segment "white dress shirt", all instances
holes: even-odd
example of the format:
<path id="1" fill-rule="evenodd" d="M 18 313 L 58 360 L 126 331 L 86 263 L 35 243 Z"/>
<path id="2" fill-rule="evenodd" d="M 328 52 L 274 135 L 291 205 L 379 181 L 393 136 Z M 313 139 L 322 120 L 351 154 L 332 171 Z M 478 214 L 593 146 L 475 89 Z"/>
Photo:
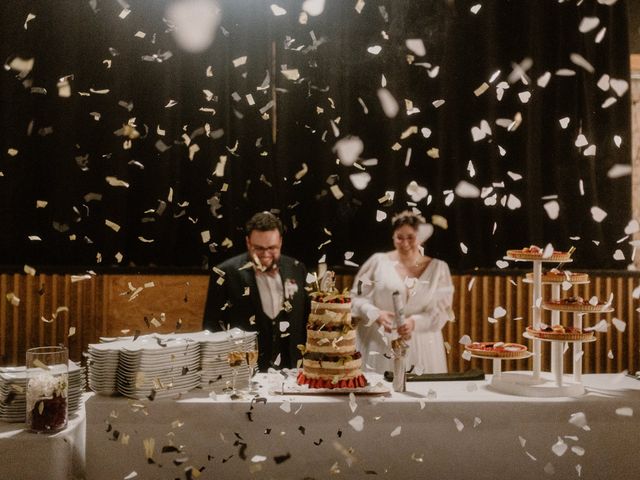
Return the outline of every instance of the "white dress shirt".
<path id="1" fill-rule="evenodd" d="M 272 275 L 264 273 L 256 272 L 256 281 L 263 311 L 271 320 L 275 319 L 283 308 L 284 296 L 284 290 L 282 281 L 279 271 Z"/>

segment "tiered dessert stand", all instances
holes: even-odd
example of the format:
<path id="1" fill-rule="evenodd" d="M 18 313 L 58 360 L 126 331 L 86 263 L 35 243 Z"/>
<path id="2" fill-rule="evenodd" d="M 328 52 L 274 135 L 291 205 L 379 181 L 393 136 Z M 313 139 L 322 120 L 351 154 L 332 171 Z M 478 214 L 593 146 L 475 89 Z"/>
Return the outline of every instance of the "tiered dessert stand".
<path id="1" fill-rule="evenodd" d="M 552 339 L 535 337 L 525 332 L 524 337 L 533 341 L 533 372 L 502 372 L 500 361 L 513 358 L 493 358 L 493 368 L 492 387 L 501 392 L 523 396 L 542 397 L 569 396 L 578 396 L 584 393 L 584 386 L 582 382 L 582 344 L 595 341 L 595 336 L 585 340 Z M 532 307 L 533 329 L 540 330 L 542 322 L 542 287 L 543 283 L 552 285 L 552 300 L 560 300 L 560 294 L 562 282 L 542 282 L 542 263 L 559 263 L 558 259 L 520 259 L 507 256 L 505 260 L 518 261 L 527 261 L 533 263 L 533 280 L 528 282 L 533 285 L 533 303 Z M 585 313 L 607 313 L 614 310 L 610 308 L 597 311 L 589 309 L 582 310 L 578 307 L 572 310 L 573 316 L 573 327 L 582 330 L 582 318 Z M 542 342 L 551 342 L 551 372 L 542 371 L 541 367 L 542 353 Z M 564 374 L 563 357 L 564 344 L 571 344 L 573 362 L 572 377 Z M 551 325 L 560 325 L 560 312 L 565 309 L 548 304 L 543 307 L 551 312 Z M 589 280 L 574 282 L 567 280 L 571 285 L 589 283 Z M 567 263 L 572 261 L 568 259 L 560 262 Z"/>

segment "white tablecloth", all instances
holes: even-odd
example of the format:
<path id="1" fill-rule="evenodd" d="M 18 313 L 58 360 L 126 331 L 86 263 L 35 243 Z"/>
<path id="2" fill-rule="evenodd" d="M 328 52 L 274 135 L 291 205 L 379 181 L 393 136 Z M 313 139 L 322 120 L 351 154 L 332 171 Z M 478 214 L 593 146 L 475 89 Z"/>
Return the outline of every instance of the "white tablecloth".
<path id="1" fill-rule="evenodd" d="M 384 397 L 356 396 L 354 404 L 347 396 L 268 395 L 265 388 L 261 393 L 266 402 L 231 401 L 226 395 L 213 400 L 200 390 L 178 401 L 170 400 L 136 402 L 123 398 L 94 396 L 88 400 L 87 479 L 124 479 L 135 471 L 139 478 L 186 478 L 185 469 L 199 469 L 205 479 L 240 478 L 327 478 L 339 472 L 338 478 L 370 478 L 374 474 L 379 478 L 490 479 L 516 478 L 520 480 L 545 478 L 626 479 L 640 478 L 639 428 L 640 404 L 640 382 L 622 375 L 584 375 L 587 394 L 577 398 L 528 398 L 501 394 L 490 390 L 486 381 L 460 382 L 409 382 L 406 393 Z M 145 453 L 144 441 L 154 441 L 154 452 Z"/>
<path id="2" fill-rule="evenodd" d="M 74 480 L 85 479 L 85 455 L 86 421 L 85 410 L 83 406 L 70 418 L 66 430 L 53 434 L 37 434 L 26 431 L 24 423 L 6 423 L 0 422 L 0 479 L 5 480 Z"/>

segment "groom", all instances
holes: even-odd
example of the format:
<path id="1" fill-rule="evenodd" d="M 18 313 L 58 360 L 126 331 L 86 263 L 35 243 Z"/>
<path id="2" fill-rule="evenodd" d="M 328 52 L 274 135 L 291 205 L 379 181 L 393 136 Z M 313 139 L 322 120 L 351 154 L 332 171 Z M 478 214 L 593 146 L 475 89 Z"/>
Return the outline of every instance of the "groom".
<path id="1" fill-rule="evenodd" d="M 297 345 L 306 343 L 306 323 L 310 307 L 309 298 L 304 288 L 307 274 L 305 266 L 296 259 L 281 254 L 283 227 L 281 221 L 274 215 L 268 212 L 262 212 L 254 215 L 246 224 L 246 252 L 229 259 L 215 267 L 210 278 L 203 324 L 205 329 L 215 331 L 232 327 L 258 332 L 259 367 L 263 372 L 269 367 L 294 368 L 300 356 Z"/>

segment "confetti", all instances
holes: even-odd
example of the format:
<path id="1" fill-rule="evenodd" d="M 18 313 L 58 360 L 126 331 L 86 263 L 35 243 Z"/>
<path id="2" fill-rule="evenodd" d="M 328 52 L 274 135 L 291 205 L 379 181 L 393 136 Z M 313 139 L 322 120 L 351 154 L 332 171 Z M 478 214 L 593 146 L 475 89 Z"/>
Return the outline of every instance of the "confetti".
<path id="1" fill-rule="evenodd" d="M 283 8 L 276 4 L 272 4 L 270 7 L 271 10 L 275 17 L 276 16 L 282 16 L 287 14 L 287 11 Z"/>
<path id="2" fill-rule="evenodd" d="M 627 417 L 629 417 L 633 416 L 633 409 L 630 407 L 620 407 L 622 408 L 617 408 L 615 411 L 616 415 Z"/>
<path id="3" fill-rule="evenodd" d="M 364 426 L 364 420 L 362 416 L 357 416 L 348 421 L 349 425 L 356 431 L 359 432 L 363 430 Z"/>
<path id="4" fill-rule="evenodd" d="M 351 166 L 356 162 L 363 151 L 364 145 L 361 139 L 356 136 L 347 136 L 337 141 L 334 146 L 333 150 L 338 156 L 341 163 L 346 166 Z"/>
<path id="5" fill-rule="evenodd" d="M 599 223 L 601 223 L 607 216 L 607 212 L 606 212 L 602 209 L 596 206 L 593 206 L 590 211 L 593 219 L 593 220 Z"/>
<path id="6" fill-rule="evenodd" d="M 402 427 L 400 426 L 399 426 L 395 428 L 390 434 L 391 437 L 395 437 L 399 435 L 400 435 Z"/>
<path id="7" fill-rule="evenodd" d="M 453 420 L 457 430 L 460 432 L 464 429 L 464 425 L 458 418 L 454 418 Z"/>
<path id="8" fill-rule="evenodd" d="M 405 44 L 409 50 L 410 50 L 416 55 L 420 57 L 426 55 L 426 49 L 424 43 L 422 39 L 406 39 Z"/>
<path id="9" fill-rule="evenodd" d="M 399 108 L 398 103 L 391 93 L 385 88 L 380 88 L 377 92 L 378 99 L 381 105 L 386 116 L 390 118 L 394 118 L 398 114 Z"/>

